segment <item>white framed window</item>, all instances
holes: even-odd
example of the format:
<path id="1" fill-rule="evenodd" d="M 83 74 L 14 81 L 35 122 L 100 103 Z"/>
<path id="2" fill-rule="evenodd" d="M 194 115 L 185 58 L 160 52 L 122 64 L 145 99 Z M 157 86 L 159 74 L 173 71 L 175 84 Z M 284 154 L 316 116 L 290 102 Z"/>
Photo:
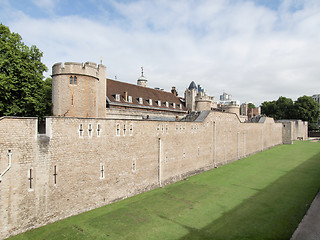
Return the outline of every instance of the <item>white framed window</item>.
<path id="1" fill-rule="evenodd" d="M 129 135 L 132 136 L 133 134 L 133 123 L 130 123 L 129 128 Z"/>
<path id="2" fill-rule="evenodd" d="M 143 104 L 143 98 L 139 97 L 139 104 Z"/>
<path id="3" fill-rule="evenodd" d="M 79 124 L 79 128 L 78 133 L 79 131 L 79 137 L 83 137 L 83 130 L 84 132 L 83 128 L 83 124 Z"/>
<path id="4" fill-rule="evenodd" d="M 182 104 L 179 104 L 179 108 L 182 109 Z"/>
<path id="5" fill-rule="evenodd" d="M 157 102 L 158 106 L 161 106 L 161 101 L 159 99 Z"/>
<path id="6" fill-rule="evenodd" d="M 91 137 L 92 137 L 92 132 L 93 128 L 92 130 L 92 124 L 88 124 L 88 136 Z"/>
<path id="7" fill-rule="evenodd" d="M 118 101 L 120 101 L 120 94 L 116 94 L 115 96 L 115 100 Z"/>
<path id="8" fill-rule="evenodd" d="M 152 107 L 153 101 L 152 103 L 152 99 L 149 99 L 149 105 L 151 105 Z"/>
<path id="9" fill-rule="evenodd" d="M 131 103 L 132 103 L 132 96 L 128 96 L 128 102 Z"/>
<path id="10" fill-rule="evenodd" d="M 172 103 L 173 108 L 176 108 L 176 103 Z"/>
<path id="11" fill-rule="evenodd" d="M 168 107 L 169 107 L 169 102 L 165 102 L 165 106 Z"/>
<path id="12" fill-rule="evenodd" d="M 120 136 L 120 125 L 118 122 L 116 125 L 116 136 Z"/>
<path id="13" fill-rule="evenodd" d="M 101 135 L 101 126 L 98 122 L 97 126 L 97 130 L 96 128 L 97 134 L 97 136 L 100 137 Z"/>

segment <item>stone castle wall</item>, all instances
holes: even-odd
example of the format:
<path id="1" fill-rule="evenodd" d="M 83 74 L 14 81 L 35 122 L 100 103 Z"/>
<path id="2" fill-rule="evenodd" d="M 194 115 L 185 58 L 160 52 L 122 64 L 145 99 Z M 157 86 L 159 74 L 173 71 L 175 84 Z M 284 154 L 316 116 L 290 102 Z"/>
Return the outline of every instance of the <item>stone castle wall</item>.
<path id="1" fill-rule="evenodd" d="M 145 120 L 126 120 L 98 118 L 86 118 L 52 117 L 46 119 L 46 135 L 37 135 L 37 118 L 10 118 L 6 117 L 0 119 L 0 173 L 8 166 L 8 150 L 12 151 L 12 165 L 8 172 L 3 176 L 0 189 L 0 239 L 61 219 L 125 198 L 132 196 L 168 183 L 177 181 L 191 175 L 244 157 L 282 143 L 282 123 L 275 123 L 273 119 L 267 118 L 261 123 L 241 123 L 236 114 L 216 112 L 212 112 L 201 122 L 173 122 Z"/>

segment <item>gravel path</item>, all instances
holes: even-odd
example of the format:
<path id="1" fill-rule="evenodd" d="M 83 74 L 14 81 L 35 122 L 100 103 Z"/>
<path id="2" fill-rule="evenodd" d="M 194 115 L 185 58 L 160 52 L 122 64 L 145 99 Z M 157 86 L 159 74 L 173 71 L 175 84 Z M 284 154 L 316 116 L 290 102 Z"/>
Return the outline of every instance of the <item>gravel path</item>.
<path id="1" fill-rule="evenodd" d="M 306 214 L 298 226 L 290 240 L 320 240 L 320 191 L 316 196 Z"/>

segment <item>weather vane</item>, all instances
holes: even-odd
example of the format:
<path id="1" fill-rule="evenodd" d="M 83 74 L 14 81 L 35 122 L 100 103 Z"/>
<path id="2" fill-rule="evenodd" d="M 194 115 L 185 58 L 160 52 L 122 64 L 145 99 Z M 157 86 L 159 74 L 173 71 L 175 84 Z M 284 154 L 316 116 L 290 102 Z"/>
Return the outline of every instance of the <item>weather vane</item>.
<path id="1" fill-rule="evenodd" d="M 142 77 L 143 75 L 143 66 L 141 66 L 141 67 Z"/>

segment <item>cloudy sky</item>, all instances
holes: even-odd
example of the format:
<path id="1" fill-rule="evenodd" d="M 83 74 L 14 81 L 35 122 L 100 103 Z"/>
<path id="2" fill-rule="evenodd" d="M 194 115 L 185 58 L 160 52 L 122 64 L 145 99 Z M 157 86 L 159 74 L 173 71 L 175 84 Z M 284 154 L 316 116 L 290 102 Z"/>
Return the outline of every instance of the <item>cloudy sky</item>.
<path id="1" fill-rule="evenodd" d="M 108 78 L 116 78 L 124 82 L 135 83 L 140 74 L 140 67 L 144 66 L 146 76 L 150 87 L 161 87 L 168 91 L 175 85 L 181 97 L 192 80 L 202 85 L 209 95 L 219 98 L 223 91 L 232 94 L 233 98 L 242 102 L 252 102 L 258 105 L 264 101 L 276 100 L 280 96 L 291 97 L 294 101 L 298 96 L 320 94 L 320 0 L 314 0 L 117 0 L 0 0 L 0 22 L 9 27 L 11 31 L 19 33 L 26 45 L 36 45 L 44 54 L 43 61 L 49 69 L 45 76 L 50 76 L 52 65 L 57 62 L 84 62 L 89 61 L 99 63 L 102 56 L 103 64 L 107 66 Z"/>

